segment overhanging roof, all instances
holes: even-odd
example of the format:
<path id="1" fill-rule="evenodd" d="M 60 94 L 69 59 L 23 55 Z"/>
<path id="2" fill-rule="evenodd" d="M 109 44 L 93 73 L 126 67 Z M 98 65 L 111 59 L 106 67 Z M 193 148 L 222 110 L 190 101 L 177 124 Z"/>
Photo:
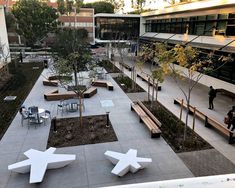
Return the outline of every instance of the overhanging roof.
<path id="1" fill-rule="evenodd" d="M 205 1 L 201 1 L 195 2 L 182 4 L 165 8 L 164 9 L 160 9 L 153 11 L 145 12 L 140 15 L 143 17 L 155 16 L 160 15 L 167 14 L 178 13 L 188 11 L 192 11 L 200 9 L 208 9 L 222 7 L 220 8 L 227 7 L 235 7 L 235 1 L 233 0 L 203 0 Z"/>

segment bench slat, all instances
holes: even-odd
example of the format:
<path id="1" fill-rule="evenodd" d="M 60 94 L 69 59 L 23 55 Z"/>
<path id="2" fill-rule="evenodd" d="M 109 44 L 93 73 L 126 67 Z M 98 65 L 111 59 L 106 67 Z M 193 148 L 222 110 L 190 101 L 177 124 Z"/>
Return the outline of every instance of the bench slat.
<path id="1" fill-rule="evenodd" d="M 147 115 L 150 116 L 150 117 L 155 123 L 158 127 L 161 127 L 162 124 L 161 123 L 147 108 L 141 101 L 138 101 L 137 104 L 139 104 L 143 110 L 144 110 Z"/>
<path id="2" fill-rule="evenodd" d="M 144 122 L 144 123 L 150 131 L 152 139 L 153 138 L 160 137 L 161 131 L 158 127 L 156 123 L 151 119 L 141 107 L 139 104 L 135 103 L 134 102 L 131 106 L 131 110 L 132 108 L 137 114 L 140 118 L 140 120 Z"/>

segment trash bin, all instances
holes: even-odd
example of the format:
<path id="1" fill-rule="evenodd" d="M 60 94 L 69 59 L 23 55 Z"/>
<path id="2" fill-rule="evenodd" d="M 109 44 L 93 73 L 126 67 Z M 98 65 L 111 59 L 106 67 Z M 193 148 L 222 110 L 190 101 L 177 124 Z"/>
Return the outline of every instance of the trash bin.
<path id="1" fill-rule="evenodd" d="M 44 60 L 44 68 L 48 68 L 48 60 L 46 60 L 48 59 Z"/>

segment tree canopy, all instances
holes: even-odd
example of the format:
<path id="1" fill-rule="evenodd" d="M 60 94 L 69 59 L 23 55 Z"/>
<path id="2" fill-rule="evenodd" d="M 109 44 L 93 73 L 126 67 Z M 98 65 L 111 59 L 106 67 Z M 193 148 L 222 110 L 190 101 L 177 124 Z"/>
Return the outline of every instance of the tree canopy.
<path id="1" fill-rule="evenodd" d="M 48 33 L 53 31 L 56 29 L 57 25 L 57 20 L 58 16 L 56 10 L 44 3 L 38 0 L 22 0 L 18 1 L 13 5 L 12 12 L 18 24 L 18 27 L 16 31 L 19 35 L 21 35 L 25 38 L 26 42 L 27 45 L 32 46 L 36 43 L 43 39 Z"/>
<path id="2" fill-rule="evenodd" d="M 66 58 L 71 53 L 78 52 L 82 54 L 86 51 L 87 47 L 87 42 L 88 34 L 87 30 L 83 29 L 75 29 L 77 30 L 71 29 L 61 29 L 61 30 L 57 32 L 56 37 L 55 46 L 54 44 L 54 49 L 59 55 L 60 56 Z"/>
<path id="3" fill-rule="evenodd" d="M 105 1 L 111 3 L 114 7 L 115 11 L 117 11 L 123 9 L 124 5 L 124 0 L 107 0 Z"/>
<path id="4" fill-rule="evenodd" d="M 81 6 L 84 8 L 94 8 L 95 12 L 95 14 L 100 13 L 114 13 L 114 5 L 112 3 L 103 1 L 99 1 L 101 2 L 88 3 Z"/>
<path id="5" fill-rule="evenodd" d="M 74 0 L 76 1 L 68 0 L 57 0 L 57 7 L 58 5 L 57 10 L 58 10 L 60 14 L 66 14 L 64 13 L 70 14 L 73 10 L 74 6 L 76 8 L 76 12 L 78 13 L 81 6 L 82 6 L 83 2 L 83 0 Z"/>

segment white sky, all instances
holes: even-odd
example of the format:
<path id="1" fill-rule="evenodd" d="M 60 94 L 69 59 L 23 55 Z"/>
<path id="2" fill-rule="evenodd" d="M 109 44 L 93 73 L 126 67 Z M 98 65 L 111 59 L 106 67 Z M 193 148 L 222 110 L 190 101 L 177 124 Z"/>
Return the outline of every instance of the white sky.
<path id="1" fill-rule="evenodd" d="M 146 0 L 145 8 L 147 9 L 151 8 L 152 9 L 162 8 L 168 3 L 163 2 L 163 0 Z M 125 5 L 124 8 L 124 12 L 128 12 L 133 10 L 131 6 L 131 0 L 124 0 Z M 95 2 L 100 1 L 102 0 L 84 0 L 84 3 Z"/>

